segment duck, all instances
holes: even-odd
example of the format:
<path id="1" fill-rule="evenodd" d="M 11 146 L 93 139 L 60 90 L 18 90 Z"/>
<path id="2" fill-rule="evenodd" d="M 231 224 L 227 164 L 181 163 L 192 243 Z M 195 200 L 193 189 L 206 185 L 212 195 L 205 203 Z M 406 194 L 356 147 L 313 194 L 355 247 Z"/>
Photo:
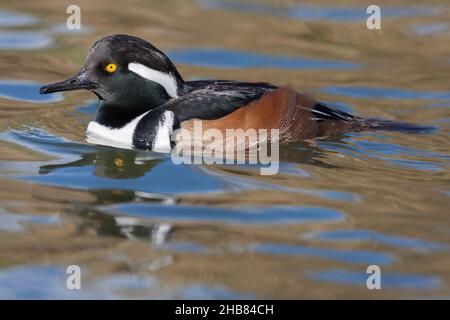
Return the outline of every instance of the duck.
<path id="1" fill-rule="evenodd" d="M 86 132 L 88 142 L 117 147 L 148 150 L 159 152 L 169 152 L 176 144 L 176 140 L 172 137 L 177 129 L 193 130 L 194 121 L 202 121 L 202 131 L 211 128 L 224 132 L 229 129 L 279 129 L 279 143 L 289 143 L 344 134 L 353 131 L 384 130 L 416 131 L 424 128 L 414 125 L 386 120 L 368 119 L 352 115 L 329 106 L 295 90 L 288 86 L 278 86 L 265 82 L 250 82 L 227 80 L 205 80 L 185 81 L 172 61 L 160 50 L 147 41 L 134 36 L 117 34 L 104 37 L 96 42 L 89 51 L 84 65 L 77 74 L 63 81 L 45 85 L 40 88 L 41 94 L 75 90 L 89 90 L 97 96 L 99 101 L 93 120 L 88 124 Z"/>

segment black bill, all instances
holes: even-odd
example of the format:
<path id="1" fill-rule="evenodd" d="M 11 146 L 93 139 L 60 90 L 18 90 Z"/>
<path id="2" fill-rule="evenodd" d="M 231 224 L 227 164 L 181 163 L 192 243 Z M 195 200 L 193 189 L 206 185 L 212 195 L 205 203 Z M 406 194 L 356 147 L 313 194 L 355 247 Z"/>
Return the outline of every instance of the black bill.
<path id="1" fill-rule="evenodd" d="M 51 84 L 46 85 L 40 88 L 40 94 L 46 94 L 56 92 L 65 91 L 80 90 L 84 89 L 87 90 L 99 88 L 97 84 L 92 82 L 88 79 L 86 71 L 83 68 L 78 74 L 66 80 L 59 82 Z"/>

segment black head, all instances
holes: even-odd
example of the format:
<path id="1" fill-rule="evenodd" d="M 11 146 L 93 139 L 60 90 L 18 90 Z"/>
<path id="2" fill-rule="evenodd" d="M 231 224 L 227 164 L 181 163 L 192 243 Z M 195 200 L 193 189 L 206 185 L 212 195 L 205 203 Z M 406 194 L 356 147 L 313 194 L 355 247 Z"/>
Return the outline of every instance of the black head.
<path id="1" fill-rule="evenodd" d="M 173 64 L 165 54 L 146 41 L 132 36 L 124 35 L 112 35 L 97 41 L 89 51 L 85 64 L 81 69 L 78 74 L 64 81 L 44 86 L 39 90 L 41 94 L 63 91 L 86 89 L 95 93 L 104 103 L 119 106 L 145 106 L 149 109 L 153 108 L 173 97 L 177 96 L 183 85 L 183 80 Z"/>

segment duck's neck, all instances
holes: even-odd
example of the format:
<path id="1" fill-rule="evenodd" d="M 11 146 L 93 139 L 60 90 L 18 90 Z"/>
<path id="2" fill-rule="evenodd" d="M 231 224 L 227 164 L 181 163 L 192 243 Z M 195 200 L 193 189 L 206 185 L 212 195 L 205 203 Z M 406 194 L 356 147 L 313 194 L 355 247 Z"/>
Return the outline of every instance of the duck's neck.
<path id="1" fill-rule="evenodd" d="M 173 98 L 167 92 L 163 86 L 153 81 L 142 81 L 140 78 L 141 82 L 134 81 L 133 84 L 124 83 L 122 86 L 128 89 L 122 94 L 114 96 L 113 102 L 105 100 L 100 100 L 98 108 L 95 116 L 94 121 L 104 126 L 111 128 L 120 128 L 127 124 L 140 115 L 144 113 L 160 106 Z M 186 90 L 180 75 L 176 83 L 176 88 L 177 94 L 183 94 Z M 141 83 L 141 85 L 136 85 L 136 83 Z"/>
<path id="2" fill-rule="evenodd" d="M 100 101 L 100 103 L 94 118 L 94 121 L 104 126 L 115 129 L 120 128 L 124 126 L 140 115 L 152 109 L 153 108 L 146 105 L 136 106 L 125 106 L 120 104 L 116 104 L 106 103 L 104 101 Z"/>

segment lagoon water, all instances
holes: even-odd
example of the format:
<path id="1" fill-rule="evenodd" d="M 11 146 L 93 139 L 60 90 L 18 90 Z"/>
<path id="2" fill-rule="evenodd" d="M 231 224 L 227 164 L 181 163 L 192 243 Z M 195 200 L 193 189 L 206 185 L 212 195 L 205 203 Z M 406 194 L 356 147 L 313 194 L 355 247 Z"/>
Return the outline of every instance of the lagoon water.
<path id="1" fill-rule="evenodd" d="M 395 298 L 450 298 L 450 59 L 449 5 L 434 0 L 425 6 L 421 1 L 391 1 L 384 6 L 383 30 L 367 30 L 364 3 L 346 0 L 342 5 L 269 1 L 197 1 L 140 3 L 132 1 L 121 8 L 111 8 L 106 1 L 81 3 L 83 29 L 77 32 L 64 31 L 65 5 L 55 0 L 39 5 L 29 0 L 0 4 L 0 298 L 24 299 L 135 298 L 237 299 L 258 298 Z M 111 32 L 138 35 L 168 53 L 186 79 L 234 79 L 290 85 L 344 111 L 363 116 L 403 121 L 434 127 L 432 132 L 417 134 L 394 132 L 365 132 L 281 146 L 279 174 L 261 177 L 258 165 L 175 165 L 167 155 L 86 144 L 84 131 L 96 108 L 95 96 L 84 91 L 42 96 L 37 92 L 41 84 L 61 80 L 78 71 L 93 41 Z M 82 268 L 82 291 L 66 289 L 66 267 L 75 264 Z M 367 290 L 366 283 L 368 265 L 380 265 L 382 290 Z"/>

